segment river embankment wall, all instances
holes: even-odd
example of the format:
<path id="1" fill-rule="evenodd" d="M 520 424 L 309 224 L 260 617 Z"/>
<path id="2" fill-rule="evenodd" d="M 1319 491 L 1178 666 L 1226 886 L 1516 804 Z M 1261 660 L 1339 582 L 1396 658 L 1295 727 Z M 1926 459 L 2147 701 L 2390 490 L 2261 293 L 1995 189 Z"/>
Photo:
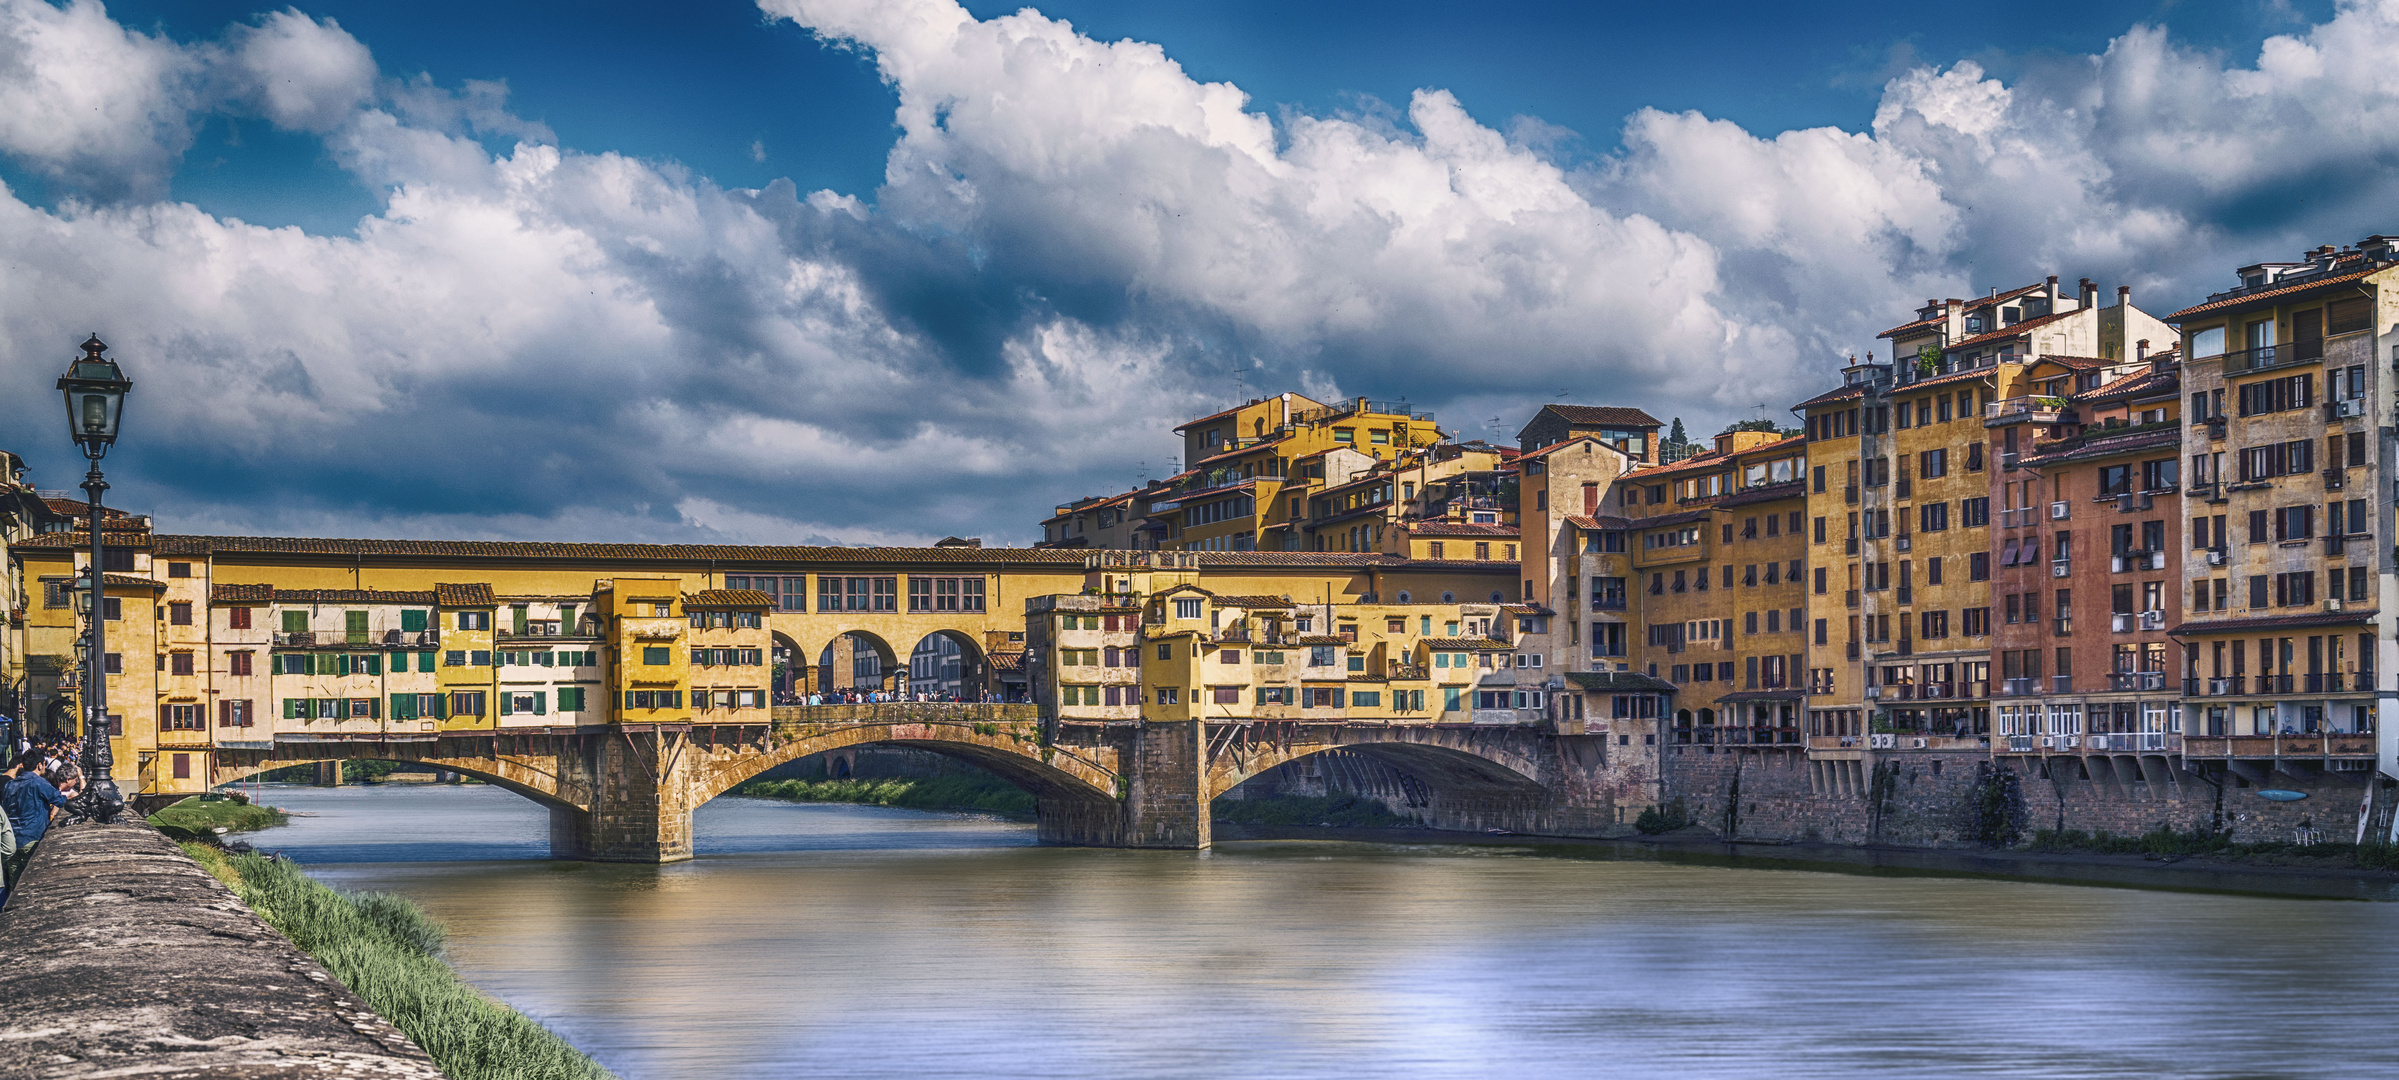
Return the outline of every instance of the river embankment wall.
<path id="1" fill-rule="evenodd" d="M 85 1077 L 272 1078 L 331 1076 L 369 1080 L 442 1077 L 425 1052 L 273 928 L 156 829 L 131 823 L 81 824 L 54 829 L 38 846 L 0 918 L 0 963 L 10 975 L 0 982 L 0 1053 L 13 1063 L 11 1075 L 47 1078 Z"/>

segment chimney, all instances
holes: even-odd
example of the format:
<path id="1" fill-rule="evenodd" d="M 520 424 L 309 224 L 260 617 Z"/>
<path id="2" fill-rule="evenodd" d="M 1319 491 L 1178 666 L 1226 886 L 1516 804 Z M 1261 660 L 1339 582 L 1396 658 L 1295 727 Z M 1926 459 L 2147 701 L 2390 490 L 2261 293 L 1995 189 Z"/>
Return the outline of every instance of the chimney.
<path id="1" fill-rule="evenodd" d="M 2078 288 L 2078 302 L 2082 308 L 2087 309 L 2095 306 L 2097 290 L 2096 284 L 2088 277 L 2079 279 Z"/>
<path id="2" fill-rule="evenodd" d="M 2060 297 L 2058 275 L 2049 275 L 2046 280 L 2045 293 L 2050 311 L 2055 314 Z"/>
<path id="3" fill-rule="evenodd" d="M 2118 307 L 2129 308 L 2131 289 L 2126 285 L 2120 285 L 2117 290 Z"/>
<path id="4" fill-rule="evenodd" d="M 2148 357 L 2149 343 L 2148 339 L 2139 339 L 2136 344 L 2136 361 L 2146 362 Z"/>

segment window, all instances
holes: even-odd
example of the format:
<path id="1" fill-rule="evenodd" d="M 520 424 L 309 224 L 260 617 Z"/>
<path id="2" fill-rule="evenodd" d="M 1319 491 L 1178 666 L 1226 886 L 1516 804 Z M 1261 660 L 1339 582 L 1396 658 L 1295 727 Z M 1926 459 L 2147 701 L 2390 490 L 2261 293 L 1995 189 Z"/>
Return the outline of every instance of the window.
<path id="1" fill-rule="evenodd" d="M 913 577 L 909 579 L 909 610 L 913 612 L 980 612 L 985 610 L 985 580 L 982 576 L 966 577 Z"/>
<path id="2" fill-rule="evenodd" d="M 2241 449 L 2239 453 L 2239 481 L 2250 481 L 2285 475 L 2302 474 L 2313 471 L 2314 441 L 2304 439 Z"/>
<path id="3" fill-rule="evenodd" d="M 1975 552 L 1969 554 L 1969 581 L 1987 581 L 1990 577 L 1990 555 L 1986 552 Z"/>
<path id="4" fill-rule="evenodd" d="M 1949 525 L 1948 514 L 1949 507 L 1946 502 L 1924 504 L 1919 506 L 1919 532 L 1931 532 L 1946 531 Z"/>
<path id="5" fill-rule="evenodd" d="M 171 674 L 179 676 L 189 676 L 194 674 L 195 663 L 193 652 L 176 652 L 171 654 Z"/>
<path id="6" fill-rule="evenodd" d="M 1922 452 L 1919 456 L 1919 475 L 1925 479 L 1937 479 L 1947 476 L 1947 449 L 1935 449 Z"/>
<path id="7" fill-rule="evenodd" d="M 1163 705 L 1170 705 L 1177 704 L 1179 688 L 1170 686 L 1157 686 L 1155 690 L 1155 703 Z"/>
<path id="8" fill-rule="evenodd" d="M 1236 686 L 1211 687 L 1211 703 L 1216 704 L 1226 705 L 1239 704 L 1241 697 L 1241 688 Z"/>
<path id="9" fill-rule="evenodd" d="M 188 626 L 192 624 L 192 603 L 179 601 L 168 603 L 170 625 Z"/>
<path id="10" fill-rule="evenodd" d="M 671 664 L 671 648 L 664 646 L 642 646 L 643 664 L 651 666 L 663 666 Z"/>
<path id="11" fill-rule="evenodd" d="M 449 694 L 448 716 L 480 717 L 485 713 L 485 691 L 454 691 Z M 668 691 L 662 693 L 673 694 L 677 692 Z"/>
<path id="12" fill-rule="evenodd" d="M 678 709 L 682 707 L 682 693 L 675 690 L 640 690 L 627 692 L 627 708 L 644 710 L 663 709 Z M 457 698 L 463 695 L 453 694 L 453 712 L 457 712 Z M 476 693 L 477 703 L 479 713 L 481 694 Z"/>
<path id="13" fill-rule="evenodd" d="M 2243 417 L 2275 412 L 2309 408 L 2313 402 L 2313 376 L 2307 373 L 2241 385 L 2236 388 L 2239 414 Z"/>
<path id="14" fill-rule="evenodd" d="M 866 611 L 887 612 L 896 611 L 897 576 L 869 577 L 840 577 L 826 576 L 819 579 L 818 611 Z"/>
<path id="15" fill-rule="evenodd" d="M 458 630 L 489 630 L 491 613 L 487 611 L 462 611 L 457 613 L 456 623 Z"/>
<path id="16" fill-rule="evenodd" d="M 1203 617 L 1203 601 L 1199 599 L 1179 599 L 1174 600 L 1175 615 L 1176 619 L 1198 619 Z"/>
<path id="17" fill-rule="evenodd" d="M 1989 519 L 1989 497 L 1978 497 L 1961 500 L 1960 504 L 1959 521 L 1960 527 L 1968 528 L 1987 526 Z"/>

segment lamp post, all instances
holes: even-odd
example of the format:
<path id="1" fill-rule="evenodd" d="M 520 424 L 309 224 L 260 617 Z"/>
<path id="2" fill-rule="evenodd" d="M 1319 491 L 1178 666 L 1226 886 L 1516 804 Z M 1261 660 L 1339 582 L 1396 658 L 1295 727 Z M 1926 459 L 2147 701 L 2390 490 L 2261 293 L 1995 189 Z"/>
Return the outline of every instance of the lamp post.
<path id="1" fill-rule="evenodd" d="M 114 361 L 102 356 L 107 348 L 94 334 L 81 346 L 85 354 L 75 359 L 57 382 L 68 411 L 71 435 L 91 462 L 82 487 L 88 497 L 90 551 L 88 608 L 90 615 L 84 707 L 84 768 L 92 795 L 91 816 L 104 823 L 114 821 L 126 805 L 113 776 L 113 757 L 106 709 L 105 656 L 105 569 L 101 495 L 107 488 L 99 463 L 117 437 L 124 398 L 131 385 Z"/>

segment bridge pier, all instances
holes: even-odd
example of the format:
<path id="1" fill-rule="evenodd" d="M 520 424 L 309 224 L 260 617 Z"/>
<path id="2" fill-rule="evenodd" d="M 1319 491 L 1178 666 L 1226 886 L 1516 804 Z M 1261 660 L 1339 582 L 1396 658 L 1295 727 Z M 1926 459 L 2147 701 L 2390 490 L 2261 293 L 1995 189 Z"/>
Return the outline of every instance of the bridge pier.
<path id="1" fill-rule="evenodd" d="M 646 731 L 616 730 L 579 739 L 583 767 L 591 779 L 591 810 L 551 805 L 550 842 L 552 858 L 608 862 L 665 863 L 692 858 L 693 775 L 697 768 L 697 755 L 683 753 L 690 741 L 690 732 L 653 728 Z"/>

